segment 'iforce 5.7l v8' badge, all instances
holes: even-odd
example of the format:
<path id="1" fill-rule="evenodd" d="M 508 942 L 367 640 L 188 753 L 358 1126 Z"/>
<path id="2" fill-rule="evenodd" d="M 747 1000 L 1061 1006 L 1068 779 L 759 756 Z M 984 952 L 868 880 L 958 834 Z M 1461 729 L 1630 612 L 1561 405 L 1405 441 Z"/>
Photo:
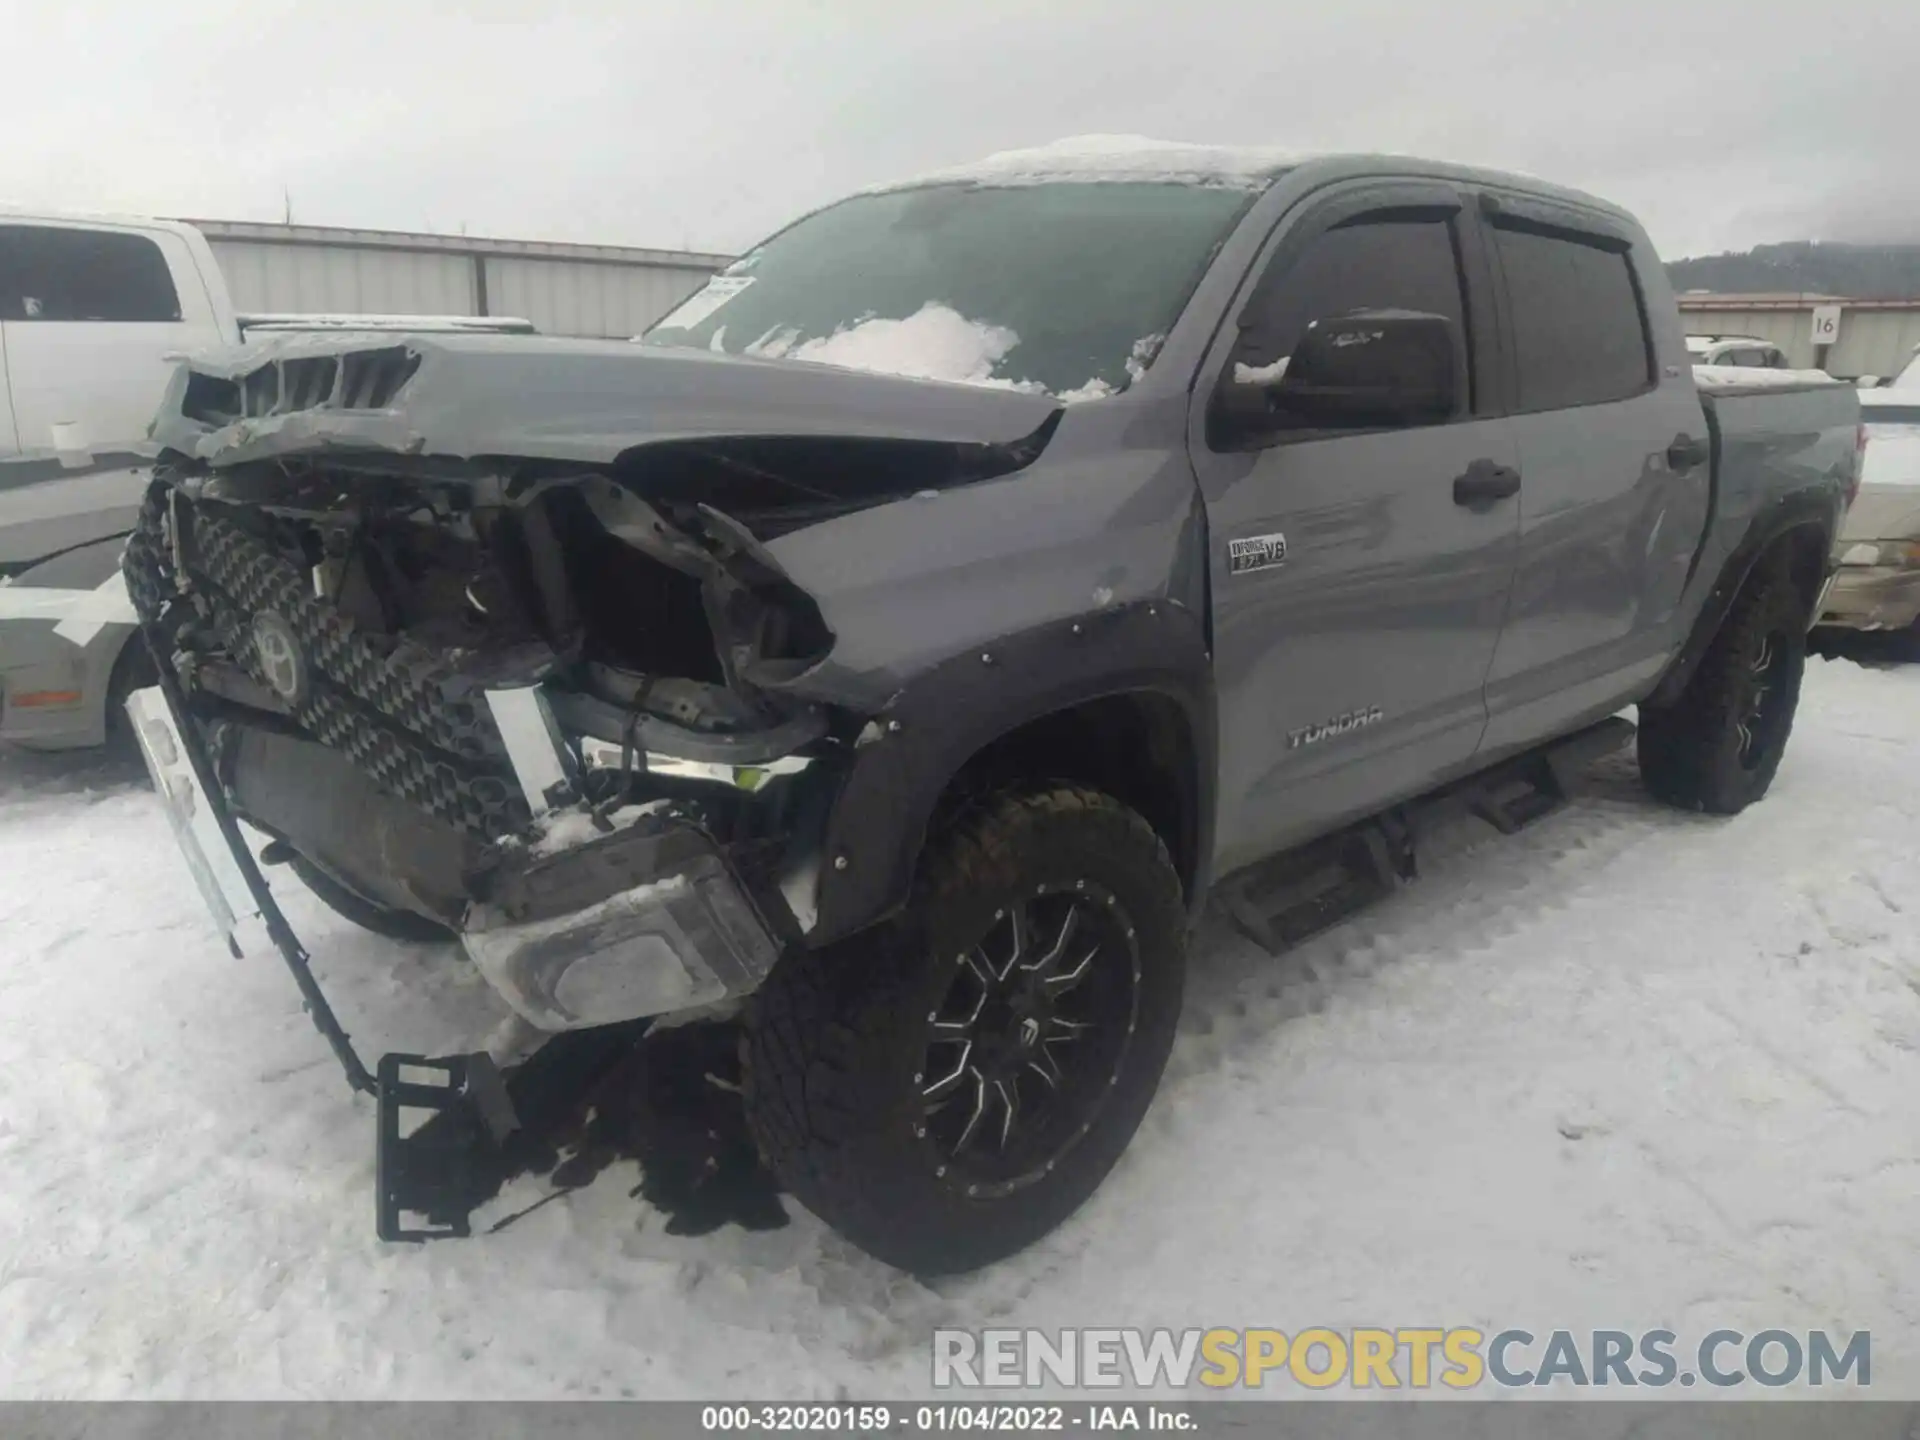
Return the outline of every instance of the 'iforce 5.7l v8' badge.
<path id="1" fill-rule="evenodd" d="M 1229 540 L 1229 573 L 1235 575 L 1280 566 L 1285 562 L 1287 555 L 1287 541 L 1283 532 Z"/>

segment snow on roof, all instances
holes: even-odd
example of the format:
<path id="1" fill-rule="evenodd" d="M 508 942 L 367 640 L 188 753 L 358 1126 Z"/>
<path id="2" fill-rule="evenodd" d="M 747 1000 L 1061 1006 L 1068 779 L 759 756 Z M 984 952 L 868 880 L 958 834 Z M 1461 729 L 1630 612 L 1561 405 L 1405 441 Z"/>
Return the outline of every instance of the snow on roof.
<path id="1" fill-rule="evenodd" d="M 1780 291 L 1764 292 L 1724 292 L 1705 290 L 1687 290 L 1677 297 L 1683 309 L 1737 309 L 1749 305 L 1770 305 L 1811 303 L 1850 303 L 1843 297 L 1814 292 Z"/>
<path id="2" fill-rule="evenodd" d="M 1694 365 L 1693 372 L 1697 384 L 1718 390 L 1779 388 L 1840 384 L 1827 371 L 1712 365 Z"/>
<path id="3" fill-rule="evenodd" d="M 946 183 L 969 183 L 996 187 L 1068 182 L 1158 182 L 1256 190 L 1264 188 L 1278 171 L 1300 162 L 1300 155 L 1272 148 L 1199 145 L 1130 135 L 1093 134 L 1062 139 L 1037 147 L 998 152 L 976 161 L 873 187 L 877 192 Z"/>
<path id="4" fill-rule="evenodd" d="M 291 312 L 287 313 L 250 313 L 239 315 L 238 320 L 243 332 L 288 331 L 439 332 L 534 333 L 532 322 L 521 317 L 448 315 L 312 313 Z"/>
<path id="5" fill-rule="evenodd" d="M 1858 392 L 1864 418 L 1871 419 L 1874 411 L 1920 411 L 1920 387 L 1878 387 Z"/>
<path id="6" fill-rule="evenodd" d="M 67 228 L 108 227 L 145 230 L 172 233 L 197 233 L 189 223 L 140 215 L 36 208 L 0 203 L 0 221 L 15 224 L 36 224 Z"/>

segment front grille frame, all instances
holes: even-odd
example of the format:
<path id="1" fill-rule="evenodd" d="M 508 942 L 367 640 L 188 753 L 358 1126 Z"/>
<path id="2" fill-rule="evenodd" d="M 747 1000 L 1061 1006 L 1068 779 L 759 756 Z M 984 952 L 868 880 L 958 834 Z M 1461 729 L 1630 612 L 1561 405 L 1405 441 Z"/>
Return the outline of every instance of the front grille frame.
<path id="1" fill-rule="evenodd" d="M 293 721 L 306 736 L 343 754 L 383 791 L 490 843 L 528 834 L 533 819 L 481 692 L 442 656 L 404 640 L 392 645 L 362 634 L 336 607 L 312 594 L 306 574 L 213 502 L 192 499 L 157 478 L 144 502 L 124 560 L 130 596 L 143 620 L 152 623 L 165 611 L 174 634 L 190 615 L 258 683 L 273 688 L 256 648 L 252 618 L 266 610 L 281 616 L 298 639 L 310 679 L 303 698 L 288 707 Z M 169 527 L 180 526 L 177 546 Z"/>

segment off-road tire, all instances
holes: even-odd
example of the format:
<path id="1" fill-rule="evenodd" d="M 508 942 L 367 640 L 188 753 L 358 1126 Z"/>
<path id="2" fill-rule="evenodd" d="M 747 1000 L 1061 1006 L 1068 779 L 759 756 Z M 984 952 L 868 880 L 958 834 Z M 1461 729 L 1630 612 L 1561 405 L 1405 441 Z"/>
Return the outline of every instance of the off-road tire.
<path id="1" fill-rule="evenodd" d="M 429 918 L 411 912 L 391 909 L 378 905 L 342 884 L 298 854 L 288 857 L 287 866 L 315 896 L 336 913 L 358 926 L 382 937 L 405 943 L 419 944 L 451 942 L 457 938 L 451 929 Z"/>
<path id="2" fill-rule="evenodd" d="M 766 1161 L 792 1195 L 856 1244 L 884 1261 L 921 1275 L 969 1271 L 1013 1254 L 1052 1230 L 1093 1193 L 1125 1149 L 1150 1104 L 1173 1041 L 1183 991 L 1187 919 L 1181 884 L 1164 845 L 1144 819 L 1104 794 L 1068 784 L 1037 791 L 1000 793 L 955 819 L 930 840 L 905 914 L 843 945 L 785 955 L 748 1007 L 743 1045 L 745 1102 L 750 1126 Z M 1082 1134 L 1038 1177 L 1007 1193 L 980 1197 L 942 1169 L 928 1140 L 920 1085 L 930 1024 L 960 969 L 960 952 L 978 944 L 1004 907 L 1038 891 L 1064 891 L 1082 883 L 1131 934 L 1134 1020 L 1103 1100 L 1094 1102 Z"/>
<path id="3" fill-rule="evenodd" d="M 1784 564 L 1753 573 L 1734 602 L 1685 690 L 1672 706 L 1640 708 L 1637 747 L 1643 783 L 1652 796 L 1677 808 L 1727 815 L 1736 814 L 1765 795 L 1779 767 L 1790 734 L 1805 666 L 1807 604 Z M 1755 687 L 1764 684 L 1772 706 L 1747 746 L 1739 727 L 1751 718 Z M 1769 656 L 1765 679 L 1754 668 Z"/>

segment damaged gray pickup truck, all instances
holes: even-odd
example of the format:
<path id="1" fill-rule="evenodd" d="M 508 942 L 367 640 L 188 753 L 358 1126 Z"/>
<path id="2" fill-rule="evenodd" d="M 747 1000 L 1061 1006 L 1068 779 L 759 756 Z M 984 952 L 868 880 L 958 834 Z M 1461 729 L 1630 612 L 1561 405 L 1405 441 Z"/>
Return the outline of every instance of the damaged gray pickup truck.
<path id="1" fill-rule="evenodd" d="M 469 1221 L 395 1117 L 410 1106 L 459 1112 L 478 1148 L 512 1129 L 512 1101 L 486 1055 L 359 1061 L 262 876 L 291 867 L 345 913 L 392 934 L 447 934 L 522 1018 L 549 1033 L 740 1003 L 749 1124 L 768 1163 L 795 1196 L 873 1255 L 923 1273 L 981 1266 L 1046 1234 L 1097 1188 L 1148 1109 L 1175 1035 L 1190 926 L 1210 891 L 1248 932 L 1277 948 L 1413 873 L 1420 833 L 1449 807 L 1511 830 L 1555 804 L 1578 763 L 1637 734 L 1642 775 L 1658 800 L 1726 815 L 1763 796 L 1783 756 L 1834 531 L 1858 480 L 1857 398 L 1822 376 L 1697 384 L 1668 284 L 1643 230 L 1618 208 L 1531 180 L 1414 161 L 1062 146 L 853 197 L 774 235 L 634 344 L 471 336 L 288 341 L 180 368 L 155 433 L 165 447 L 124 567 L 162 682 L 133 700 L 136 725 L 192 866 L 224 927 L 257 912 L 355 1083 L 379 1097 L 381 1234 L 465 1233 Z"/>

